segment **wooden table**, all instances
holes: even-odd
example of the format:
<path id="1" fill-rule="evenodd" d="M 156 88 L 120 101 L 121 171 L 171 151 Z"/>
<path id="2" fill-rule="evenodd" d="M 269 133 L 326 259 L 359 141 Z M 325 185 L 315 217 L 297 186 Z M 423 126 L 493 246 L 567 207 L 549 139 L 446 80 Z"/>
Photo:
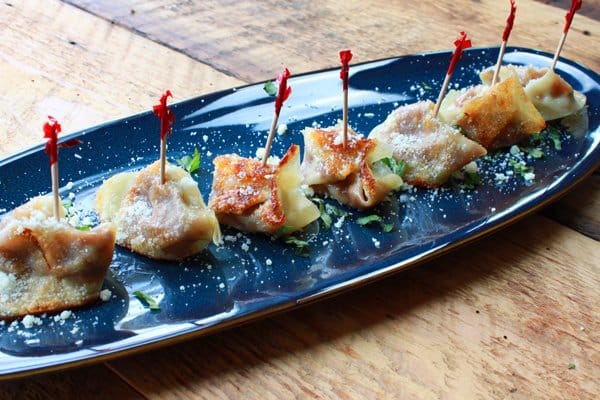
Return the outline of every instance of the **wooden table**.
<path id="1" fill-rule="evenodd" d="M 557 204 L 477 243 L 414 269 L 326 301 L 221 333 L 174 346 L 97 365 L 0 384 L 0 398 L 162 398 L 460 398 L 551 398 L 592 399 L 600 393 L 600 181 L 597 172 Z M 297 73 L 337 65 L 337 50 L 352 47 L 356 62 L 409 53 L 449 48 L 459 30 L 467 30 L 476 46 L 496 45 L 505 20 L 508 2 L 492 0 L 354 1 L 335 0 L 261 1 L 56 0 L 36 1 L 4 0 L 0 5 L 0 156 L 40 142 L 40 125 L 49 112 L 70 131 L 147 109 L 167 86 L 181 99 L 275 76 L 284 64 Z M 509 44 L 553 51 L 559 35 L 568 1 L 518 1 L 517 21 Z M 576 16 L 563 55 L 600 72 L 600 0 L 585 0 L 583 10 Z"/>

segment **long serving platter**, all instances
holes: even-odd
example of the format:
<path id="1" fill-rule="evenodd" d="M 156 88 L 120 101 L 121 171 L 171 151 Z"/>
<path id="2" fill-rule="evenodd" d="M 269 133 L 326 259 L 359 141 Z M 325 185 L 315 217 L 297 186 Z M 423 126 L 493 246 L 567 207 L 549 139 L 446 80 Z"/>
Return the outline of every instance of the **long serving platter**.
<path id="1" fill-rule="evenodd" d="M 362 213 L 339 207 L 349 215 L 335 216 L 329 229 L 318 221 L 309 226 L 301 237 L 310 244 L 301 256 L 293 245 L 264 236 L 224 229 L 225 241 L 223 247 L 212 246 L 197 256 L 178 263 L 153 261 L 118 247 L 104 286 L 112 292 L 111 299 L 74 311 L 69 318 L 46 314 L 33 327 L 25 327 L 22 322 L 0 324 L 0 380 L 96 362 L 210 333 L 353 288 L 420 263 L 497 230 L 558 198 L 600 165 L 600 76 L 582 65 L 563 59 L 557 66 L 558 73 L 587 97 L 587 113 L 563 123 L 571 128 L 560 133 L 560 145 L 546 138 L 539 144 L 546 157 L 526 160 L 535 177 L 527 180 L 510 170 L 511 151 L 503 151 L 478 161 L 481 184 L 473 190 L 459 183 L 434 190 L 409 190 L 398 192 L 376 209 Z M 235 152 L 243 156 L 254 156 L 257 148 L 263 145 L 269 127 L 273 104 L 260 83 L 186 100 L 172 105 L 177 119 L 169 143 L 169 158 L 173 160 L 200 150 L 201 170 L 195 176 L 205 200 L 208 196 L 212 179 L 212 159 L 219 154 Z M 76 210 L 92 217 L 93 194 L 104 179 L 117 172 L 141 168 L 158 157 L 158 121 L 149 111 L 69 135 L 83 140 L 81 147 L 61 153 L 61 195 L 73 199 Z M 423 99 L 435 99 L 451 55 L 448 51 L 405 56 L 355 65 L 351 68 L 349 97 L 351 126 L 366 135 L 397 106 Z M 271 154 L 282 155 L 292 142 L 302 145 L 301 130 L 306 126 L 330 126 L 341 117 L 341 94 L 338 69 L 298 75 L 289 80 L 294 92 L 282 110 L 280 122 L 288 126 L 276 140 Z M 5 213 L 35 195 L 48 192 L 47 158 L 41 145 L 0 160 L 0 213 Z M 496 63 L 497 47 L 467 50 L 451 81 L 454 88 L 478 83 L 478 70 Z M 509 47 L 504 63 L 549 66 L 553 55 L 529 49 Z M 381 215 L 394 229 L 387 233 L 377 225 L 359 226 L 356 219 L 369 214 Z M 157 300 L 161 309 L 153 312 L 132 294 L 138 289 Z M 556 123 L 549 128 L 562 130 Z"/>

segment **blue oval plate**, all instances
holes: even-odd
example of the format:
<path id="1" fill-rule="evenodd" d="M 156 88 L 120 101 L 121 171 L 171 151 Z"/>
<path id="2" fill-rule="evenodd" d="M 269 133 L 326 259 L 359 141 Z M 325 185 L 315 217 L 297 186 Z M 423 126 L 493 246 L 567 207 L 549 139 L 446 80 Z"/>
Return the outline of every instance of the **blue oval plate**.
<path id="1" fill-rule="evenodd" d="M 588 98 L 587 119 L 580 120 L 576 135 L 561 132 L 559 126 L 552 126 L 535 146 L 545 152 L 545 158 L 524 157 L 536 177 L 528 182 L 511 167 L 511 152 L 501 152 L 479 161 L 481 184 L 477 189 L 469 189 L 460 184 L 435 190 L 413 190 L 397 193 L 374 210 L 365 214 L 338 207 L 349 215 L 333 217 L 333 225 L 327 230 L 322 222 L 312 223 L 301 238 L 309 243 L 308 256 L 297 255 L 298 247 L 260 235 L 245 234 L 226 229 L 224 247 L 211 246 L 198 256 L 179 263 L 153 261 L 118 247 L 104 286 L 112 291 L 111 300 L 73 311 L 73 317 L 64 320 L 52 315 L 41 316 L 40 324 L 28 329 L 20 323 L 0 325 L 0 378 L 8 378 L 94 362 L 212 332 L 330 295 L 420 263 L 496 230 L 552 201 L 593 171 L 600 164 L 600 77 L 580 64 L 563 60 L 558 65 L 558 72 Z M 210 189 L 214 156 L 235 151 L 244 156 L 254 156 L 257 147 L 263 146 L 272 115 L 273 98 L 266 96 L 261 83 L 199 97 L 172 105 L 177 119 L 169 143 L 169 157 L 172 161 L 199 149 L 202 156 L 200 172 L 195 176 L 206 200 Z M 117 172 L 143 167 L 158 157 L 158 121 L 149 111 L 70 135 L 85 141 L 80 147 L 60 153 L 61 182 L 63 199 L 73 192 L 75 208 L 91 215 L 94 192 L 104 179 Z M 435 100 L 450 58 L 449 52 L 405 56 L 352 66 L 350 81 L 350 123 L 357 131 L 368 134 L 395 106 L 427 98 Z M 280 122 L 287 124 L 287 133 L 278 136 L 271 154 L 282 155 L 292 142 L 302 144 L 301 130 L 308 125 L 330 126 L 341 117 L 341 85 L 337 69 L 296 76 L 289 80 L 294 92 L 283 109 Z M 0 160 L 0 212 L 6 212 L 30 198 L 49 191 L 48 160 L 41 146 Z M 477 71 L 496 62 L 497 48 L 467 50 L 452 80 L 453 87 L 478 83 Z M 509 48 L 504 62 L 548 66 L 552 55 L 528 49 Z M 387 234 L 379 225 L 359 226 L 355 219 L 370 214 L 379 214 L 394 229 Z M 138 289 L 159 301 L 160 311 L 151 311 L 132 294 Z"/>

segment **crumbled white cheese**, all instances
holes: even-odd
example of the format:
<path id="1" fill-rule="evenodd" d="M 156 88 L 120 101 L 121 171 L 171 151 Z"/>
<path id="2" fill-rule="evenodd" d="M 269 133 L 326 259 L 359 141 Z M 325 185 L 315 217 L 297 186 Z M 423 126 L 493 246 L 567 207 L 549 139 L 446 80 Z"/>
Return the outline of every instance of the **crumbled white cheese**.
<path id="1" fill-rule="evenodd" d="M 32 327 L 36 325 L 38 326 L 43 324 L 43 321 L 38 317 L 37 317 L 30 315 L 26 315 L 22 320 L 21 322 L 26 329 L 32 328 Z"/>
<path id="2" fill-rule="evenodd" d="M 271 266 L 272 264 L 272 260 L 269 258 L 265 260 L 265 262 L 267 266 Z"/>
<path id="3" fill-rule="evenodd" d="M 69 319 L 72 315 L 72 311 L 68 310 L 65 310 L 61 312 L 59 316 L 61 320 L 65 320 Z"/>
<path id="4" fill-rule="evenodd" d="M 471 162 L 464 166 L 464 171 L 468 173 L 472 173 L 473 174 L 478 172 L 478 166 L 476 162 L 474 161 Z"/>
<path id="5" fill-rule="evenodd" d="M 277 128 L 277 134 L 280 135 L 284 135 L 287 131 L 288 127 L 287 124 L 283 123 L 284 124 L 280 124 Z"/>
<path id="6" fill-rule="evenodd" d="M 105 289 L 100 292 L 100 299 L 105 302 L 109 301 L 112 295 L 112 293 L 110 289 Z"/>

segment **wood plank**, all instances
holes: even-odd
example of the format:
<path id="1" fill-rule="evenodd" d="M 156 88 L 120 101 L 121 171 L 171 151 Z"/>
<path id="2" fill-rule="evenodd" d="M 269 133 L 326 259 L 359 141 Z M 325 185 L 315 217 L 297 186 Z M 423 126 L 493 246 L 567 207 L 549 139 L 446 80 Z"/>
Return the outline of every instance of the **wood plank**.
<path id="1" fill-rule="evenodd" d="M 65 132 L 70 132 L 113 119 L 149 109 L 166 88 L 170 88 L 178 100 L 238 85 L 241 81 L 218 72 L 182 54 L 147 40 L 123 28 L 107 22 L 57 0 L 45 1 L 42 8 L 37 0 L 0 2 L 0 77 L 0 102 L 6 106 L 0 108 L 0 156 L 41 141 L 41 128 L 47 114 L 60 119 Z"/>
<path id="2" fill-rule="evenodd" d="M 454 0 L 403 2 L 401 6 L 382 0 L 366 2 L 349 2 L 342 0 L 283 2 L 272 0 L 257 2 L 243 2 L 219 0 L 205 0 L 201 2 L 173 1 L 167 4 L 159 0 L 65 0 L 71 3 L 206 63 L 221 71 L 247 81 L 260 81 L 276 76 L 284 62 L 295 73 L 336 66 L 338 49 L 352 47 L 357 62 L 416 52 L 448 49 L 460 29 L 468 29 L 475 46 L 497 45 L 507 12 L 507 2 L 484 0 L 473 3 L 473 7 L 458 7 Z M 509 44 L 554 51 L 564 20 L 564 11 L 536 1 L 519 1 L 517 18 Z M 593 176 L 581 185 L 577 195 L 566 196 L 545 213 L 591 237 L 597 238 L 600 227 L 600 178 Z M 600 37 L 600 22 L 584 15 L 596 16 L 595 10 L 600 9 L 600 0 L 587 0 L 581 13 L 576 14 L 563 55 L 600 71 L 600 53 L 589 47 L 589 43 Z M 454 25 L 446 22 L 455 19 L 458 12 L 463 13 L 465 22 Z M 585 208 L 581 203 L 582 198 L 587 199 Z"/>
<path id="3" fill-rule="evenodd" d="M 263 321 L 177 346 L 111 362 L 115 368 L 128 376 L 134 386 L 148 397 L 165 399 L 218 398 L 457 398 L 514 399 L 539 398 L 592 399 L 600 390 L 596 369 L 600 363 L 600 338 L 598 246 L 596 242 L 541 216 L 533 216 L 490 238 L 407 272 L 339 297 Z M 176 367 L 177 373 L 164 373 Z"/>
<path id="4" fill-rule="evenodd" d="M 295 73 L 339 65 L 337 51 L 347 47 L 353 48 L 355 62 L 418 52 L 449 49 L 459 31 L 466 30 L 472 38 L 474 46 L 498 45 L 507 14 L 507 2 L 494 0 L 479 0 L 470 7 L 459 7 L 454 0 L 420 1 L 405 2 L 394 4 L 385 0 L 375 0 L 367 2 L 336 0 L 282 2 L 275 0 L 256 2 L 243 2 L 227 0 L 173 1 L 166 3 L 160 0 L 65 0 L 93 13 L 134 30 L 159 43 L 163 43 L 195 58 L 247 81 L 260 81 L 276 76 L 284 63 Z M 509 44 L 554 51 L 564 23 L 564 12 L 551 6 L 530 0 L 523 0 L 518 3 L 519 11 Z M 600 70 L 600 53 L 590 50 L 588 43 L 600 36 L 600 24 L 588 17 L 578 14 L 573 23 L 563 55 Z M 585 4 L 599 6 L 600 0 L 587 0 Z"/>
<path id="5" fill-rule="evenodd" d="M 0 397 L 4 400 L 19 399 L 59 399 L 63 400 L 78 399 L 93 399 L 97 398 L 110 399 L 144 399 L 142 395 L 136 392 L 121 380 L 104 365 L 90 367 L 39 376 L 7 382 L 0 383 Z"/>

